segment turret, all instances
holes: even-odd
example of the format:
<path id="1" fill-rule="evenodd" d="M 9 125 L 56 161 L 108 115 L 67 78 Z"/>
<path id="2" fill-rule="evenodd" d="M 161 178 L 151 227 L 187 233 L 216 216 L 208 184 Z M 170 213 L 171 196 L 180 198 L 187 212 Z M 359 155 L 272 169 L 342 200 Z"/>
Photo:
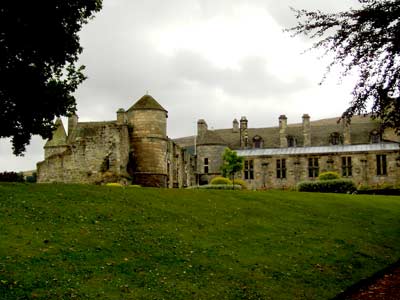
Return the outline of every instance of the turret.
<path id="1" fill-rule="evenodd" d="M 205 120 L 203 119 L 199 119 L 197 123 L 197 134 L 200 138 L 200 136 L 204 136 L 204 135 L 208 129 L 208 126 Z"/>
<path id="2" fill-rule="evenodd" d="M 310 117 L 308 114 L 304 114 L 302 117 L 303 136 L 303 146 L 307 147 L 310 146 L 311 146 L 311 132 Z"/>
<path id="3" fill-rule="evenodd" d="M 236 118 L 233 120 L 232 131 L 232 132 L 236 133 L 239 132 L 239 123 Z"/>
<path id="4" fill-rule="evenodd" d="M 127 120 L 126 119 L 126 113 L 124 109 L 122 108 L 120 108 L 117 112 L 117 124 L 120 125 L 126 124 Z"/>
<path id="5" fill-rule="evenodd" d="M 67 136 L 61 119 L 59 118 L 58 117 L 55 123 L 55 129 L 52 133 L 52 137 L 46 143 L 44 147 L 45 153 L 45 159 L 46 159 L 52 155 L 61 153 L 67 149 Z"/>
<path id="6" fill-rule="evenodd" d="M 163 187 L 167 187 L 167 164 L 165 152 L 167 148 L 167 137 L 166 133 L 167 119 L 167 112 L 151 95 L 146 95 L 141 98 L 130 108 L 126 111 L 127 124 L 131 127 L 130 136 L 130 147 L 131 151 L 130 160 L 131 170 L 129 171 L 133 179 L 134 183 L 144 186 Z M 119 117 L 122 119 L 122 110 Z"/>
<path id="7" fill-rule="evenodd" d="M 280 146 L 281 148 L 285 148 L 288 147 L 286 130 L 287 126 L 287 118 L 285 115 L 281 115 L 279 118 L 279 130 L 280 142 Z"/>

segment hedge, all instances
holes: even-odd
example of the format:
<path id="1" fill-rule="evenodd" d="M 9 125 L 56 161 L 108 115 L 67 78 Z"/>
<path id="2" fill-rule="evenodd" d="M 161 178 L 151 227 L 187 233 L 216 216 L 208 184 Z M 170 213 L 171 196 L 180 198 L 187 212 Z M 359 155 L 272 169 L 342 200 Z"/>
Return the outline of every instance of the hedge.
<path id="1" fill-rule="evenodd" d="M 230 179 L 224 177 L 218 176 L 216 177 L 215 177 L 211 180 L 210 184 L 213 185 L 232 185 L 232 183 Z"/>
<path id="2" fill-rule="evenodd" d="M 300 182 L 297 186 L 298 191 L 303 192 L 309 192 L 332 193 L 354 193 L 357 189 L 353 181 L 348 179 L 335 179 L 337 180 L 315 181 L 310 181 Z"/>
<path id="3" fill-rule="evenodd" d="M 333 180 L 340 179 L 340 175 L 338 173 L 334 172 L 330 172 L 332 171 L 328 172 L 324 172 L 319 175 L 318 179 L 322 181 L 331 180 Z"/>
<path id="4" fill-rule="evenodd" d="M 186 189 L 208 189 L 225 190 L 230 190 L 234 189 L 236 190 L 240 190 L 242 189 L 241 185 L 236 185 L 236 183 L 233 187 L 231 183 L 230 185 L 224 184 L 208 184 L 210 185 L 195 186 L 191 186 Z"/>

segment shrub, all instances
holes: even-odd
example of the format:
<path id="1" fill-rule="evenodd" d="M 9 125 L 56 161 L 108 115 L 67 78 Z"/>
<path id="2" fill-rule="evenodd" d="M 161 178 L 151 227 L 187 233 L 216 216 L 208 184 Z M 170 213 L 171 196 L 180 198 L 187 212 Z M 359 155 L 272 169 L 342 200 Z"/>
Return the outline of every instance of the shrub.
<path id="1" fill-rule="evenodd" d="M 118 187 L 123 187 L 123 185 L 119 183 L 108 183 L 104 185 L 107 185 L 105 186 Z"/>
<path id="2" fill-rule="evenodd" d="M 335 179 L 337 180 L 315 181 L 307 181 L 299 183 L 297 187 L 298 191 L 305 192 L 309 192 L 332 193 L 352 193 L 357 190 L 354 182 L 348 179 Z"/>
<path id="3" fill-rule="evenodd" d="M 232 183 L 230 179 L 224 177 L 218 176 L 216 177 L 215 177 L 211 180 L 210 184 L 213 185 L 232 185 Z"/>
<path id="4" fill-rule="evenodd" d="M 208 184 L 210 185 L 195 186 L 191 186 L 186 189 L 207 189 L 224 190 L 232 190 L 232 189 L 236 190 L 240 190 L 243 188 L 239 185 L 236 185 L 236 183 L 233 187 L 232 184 L 226 185 L 228 184 Z"/>
<path id="5" fill-rule="evenodd" d="M 338 173 L 334 172 L 324 172 L 319 175 L 318 179 L 322 181 L 331 180 L 335 180 L 340 179 L 340 175 Z"/>
<path id="6" fill-rule="evenodd" d="M 234 182 L 235 185 L 239 185 L 243 188 L 241 189 L 247 189 L 247 185 L 245 181 L 241 179 L 235 179 Z"/>
<path id="7" fill-rule="evenodd" d="M 0 173 L 0 182 L 24 182 L 24 178 L 22 174 L 21 173 L 11 172 L 4 172 Z"/>
<path id="8" fill-rule="evenodd" d="M 26 177 L 25 181 L 29 183 L 36 183 L 37 181 L 37 173 L 35 172 L 33 172 L 32 175 Z"/>

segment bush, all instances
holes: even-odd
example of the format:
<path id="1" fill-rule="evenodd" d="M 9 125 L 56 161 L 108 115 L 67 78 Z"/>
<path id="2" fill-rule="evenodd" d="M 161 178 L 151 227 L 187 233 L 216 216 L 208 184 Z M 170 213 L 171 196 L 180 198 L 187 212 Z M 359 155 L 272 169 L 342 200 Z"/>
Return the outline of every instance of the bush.
<path id="1" fill-rule="evenodd" d="M 337 180 L 315 181 L 307 181 L 299 183 L 297 186 L 298 191 L 303 192 L 309 192 L 332 193 L 352 193 L 357 190 L 354 182 L 348 179 L 335 179 Z"/>
<path id="2" fill-rule="evenodd" d="M 119 183 L 114 183 L 116 182 L 112 183 L 109 183 L 105 184 L 106 186 L 117 187 L 123 187 L 123 185 Z"/>
<path id="3" fill-rule="evenodd" d="M 243 188 L 239 185 L 236 185 L 236 183 L 233 187 L 231 183 L 230 185 L 224 184 L 208 184 L 210 185 L 195 186 L 191 186 L 186 189 L 207 189 L 224 190 L 232 190 L 232 189 L 236 190 L 240 190 Z"/>
<path id="4" fill-rule="evenodd" d="M 3 172 L 1 173 L 0 174 L 0 182 L 24 182 L 24 177 L 21 173 L 11 172 Z"/>
<path id="5" fill-rule="evenodd" d="M 35 172 L 33 172 L 32 175 L 26 177 L 25 181 L 29 183 L 36 183 L 37 181 L 37 173 Z"/>
<path id="6" fill-rule="evenodd" d="M 241 189 L 247 189 L 247 185 L 245 181 L 241 179 L 235 179 L 234 182 L 235 185 L 239 185 L 243 188 Z"/>
<path id="7" fill-rule="evenodd" d="M 230 179 L 224 177 L 218 176 L 216 177 L 215 177 L 211 180 L 210 184 L 213 185 L 232 185 L 232 183 Z"/>
<path id="8" fill-rule="evenodd" d="M 334 172 L 324 172 L 319 175 L 318 179 L 322 181 L 331 180 L 335 180 L 340 179 L 340 175 L 338 173 Z"/>

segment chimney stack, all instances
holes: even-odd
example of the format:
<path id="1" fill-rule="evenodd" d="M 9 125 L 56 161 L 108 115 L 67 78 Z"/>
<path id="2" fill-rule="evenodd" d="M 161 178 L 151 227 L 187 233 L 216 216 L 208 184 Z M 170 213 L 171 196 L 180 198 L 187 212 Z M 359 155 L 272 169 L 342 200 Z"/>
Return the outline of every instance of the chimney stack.
<path id="1" fill-rule="evenodd" d="M 76 113 L 72 114 L 74 115 L 69 116 L 68 121 L 68 136 L 76 129 L 78 122 L 78 117 Z"/>
<path id="2" fill-rule="evenodd" d="M 239 132 L 239 123 L 236 118 L 233 120 L 233 123 L 232 132 L 236 133 Z"/>
<path id="3" fill-rule="evenodd" d="M 286 131 L 287 125 L 287 118 L 285 115 L 281 115 L 279 118 L 279 130 L 280 142 L 280 146 L 281 148 L 285 148 L 288 147 Z"/>
<path id="4" fill-rule="evenodd" d="M 303 129 L 303 146 L 307 147 L 311 146 L 311 132 L 310 117 L 308 114 L 304 114 L 302 117 L 303 123 L 302 121 Z"/>

